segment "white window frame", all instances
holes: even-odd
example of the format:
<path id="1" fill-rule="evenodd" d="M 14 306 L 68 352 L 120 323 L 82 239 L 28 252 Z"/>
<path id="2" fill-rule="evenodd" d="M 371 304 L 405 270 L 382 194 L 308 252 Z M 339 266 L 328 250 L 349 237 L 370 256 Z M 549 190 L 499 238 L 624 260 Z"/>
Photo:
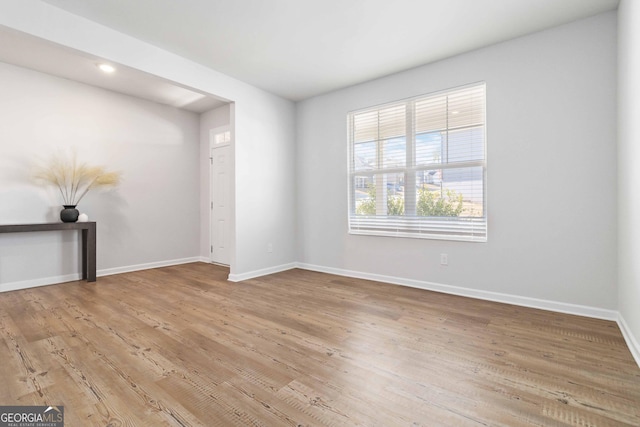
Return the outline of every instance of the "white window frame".
<path id="1" fill-rule="evenodd" d="M 348 202 L 349 210 L 348 214 L 349 234 L 432 239 L 477 242 L 486 242 L 488 233 L 487 218 L 487 163 L 486 84 L 481 82 L 429 94 L 349 112 L 347 116 L 348 124 L 348 173 L 349 197 Z M 414 146 L 416 142 L 413 105 L 421 100 L 438 97 L 466 89 L 476 89 L 482 87 L 484 99 L 482 115 L 483 141 L 483 160 L 456 162 L 444 161 L 416 166 Z M 416 196 L 410 190 L 404 193 L 405 212 L 403 216 L 386 216 L 387 185 L 384 181 L 383 174 L 403 173 L 405 178 L 405 188 L 416 188 L 416 173 L 424 170 L 437 169 L 441 170 L 466 168 L 482 166 L 482 217 L 420 217 L 416 215 Z M 355 169 L 354 117 L 359 114 L 381 110 L 402 104 L 406 106 L 405 134 L 406 144 L 406 167 L 384 168 L 380 163 L 380 152 L 381 140 L 378 140 L 377 156 L 379 165 L 371 170 L 365 171 Z M 376 184 L 376 216 L 356 215 L 356 199 L 355 178 L 368 175 Z M 449 126 L 447 121 L 446 132 L 454 131 L 460 128 Z"/>

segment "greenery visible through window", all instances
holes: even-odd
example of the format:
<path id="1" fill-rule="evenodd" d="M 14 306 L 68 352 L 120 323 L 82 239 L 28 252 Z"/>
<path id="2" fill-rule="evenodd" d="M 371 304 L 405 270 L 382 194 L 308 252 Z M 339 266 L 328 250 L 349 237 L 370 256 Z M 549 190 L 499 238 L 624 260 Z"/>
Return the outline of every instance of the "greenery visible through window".
<path id="1" fill-rule="evenodd" d="M 444 194 L 440 194 L 436 191 L 432 191 L 425 187 L 418 189 L 417 216 L 444 216 L 455 217 L 460 216 L 463 209 L 463 196 L 455 191 L 447 189 Z M 376 215 L 376 193 L 374 185 L 369 185 L 367 190 L 368 196 L 357 205 L 356 212 L 359 215 Z M 404 215 L 404 199 L 399 196 L 387 196 L 387 215 L 396 216 Z"/>
<path id="2" fill-rule="evenodd" d="M 351 233 L 480 241 L 486 241 L 486 195 L 485 87 L 484 83 L 469 86 L 349 113 L 349 143 L 350 205 L 349 224 Z"/>

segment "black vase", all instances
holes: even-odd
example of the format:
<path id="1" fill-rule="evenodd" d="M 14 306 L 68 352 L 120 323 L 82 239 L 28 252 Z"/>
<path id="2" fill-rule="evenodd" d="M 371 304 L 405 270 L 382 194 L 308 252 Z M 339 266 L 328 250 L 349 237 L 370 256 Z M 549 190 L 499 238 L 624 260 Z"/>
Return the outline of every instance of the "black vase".
<path id="1" fill-rule="evenodd" d="M 63 205 L 64 209 L 61 211 L 60 215 L 60 219 L 64 222 L 69 223 L 73 223 L 77 221 L 79 215 L 79 211 L 77 210 L 75 205 Z"/>

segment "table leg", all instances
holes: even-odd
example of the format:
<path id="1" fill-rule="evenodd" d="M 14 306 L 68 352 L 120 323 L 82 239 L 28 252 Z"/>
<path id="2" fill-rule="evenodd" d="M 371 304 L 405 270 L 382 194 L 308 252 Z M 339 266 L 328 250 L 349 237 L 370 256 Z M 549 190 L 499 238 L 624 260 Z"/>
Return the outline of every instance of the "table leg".
<path id="1" fill-rule="evenodd" d="M 96 224 L 89 224 L 89 229 L 82 229 L 82 278 L 90 282 L 96 282 Z"/>

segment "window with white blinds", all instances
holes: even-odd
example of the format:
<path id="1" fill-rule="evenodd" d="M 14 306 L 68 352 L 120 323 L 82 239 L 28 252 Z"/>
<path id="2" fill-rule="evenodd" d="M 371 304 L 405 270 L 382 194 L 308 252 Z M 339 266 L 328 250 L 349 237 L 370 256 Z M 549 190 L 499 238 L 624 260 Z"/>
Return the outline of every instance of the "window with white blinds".
<path id="1" fill-rule="evenodd" d="M 349 135 L 349 233 L 364 234 L 485 242 L 487 237 L 486 192 L 486 155 L 485 84 L 481 83 L 348 113 Z"/>

